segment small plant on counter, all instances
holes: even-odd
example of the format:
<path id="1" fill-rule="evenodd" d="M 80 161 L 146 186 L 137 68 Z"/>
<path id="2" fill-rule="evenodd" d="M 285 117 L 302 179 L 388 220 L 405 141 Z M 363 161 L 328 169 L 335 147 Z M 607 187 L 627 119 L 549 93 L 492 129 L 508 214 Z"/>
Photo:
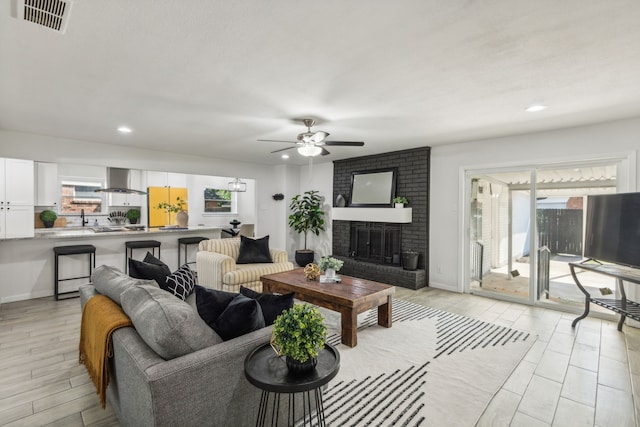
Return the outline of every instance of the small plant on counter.
<path id="1" fill-rule="evenodd" d="M 130 209 L 125 213 L 127 220 L 128 218 L 131 224 L 136 224 L 140 218 L 141 214 L 140 210 L 136 209 Z"/>
<path id="2" fill-rule="evenodd" d="M 176 203 L 170 204 L 172 203 L 164 202 L 159 203 L 156 207 L 156 209 L 161 209 L 165 211 L 167 213 L 177 213 L 181 211 L 183 211 L 183 207 L 185 206 L 187 202 L 179 196 L 177 197 L 176 198 Z"/>
<path id="3" fill-rule="evenodd" d="M 40 220 L 43 222 L 46 228 L 50 228 L 53 227 L 54 223 L 58 217 L 56 213 L 57 212 L 55 212 L 51 210 L 43 210 L 39 215 Z"/>

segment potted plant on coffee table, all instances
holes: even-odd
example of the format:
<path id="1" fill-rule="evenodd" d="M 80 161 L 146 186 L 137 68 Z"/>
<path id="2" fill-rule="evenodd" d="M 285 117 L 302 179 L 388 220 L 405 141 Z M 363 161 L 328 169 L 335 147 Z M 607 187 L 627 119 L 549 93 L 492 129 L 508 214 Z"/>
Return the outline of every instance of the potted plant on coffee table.
<path id="1" fill-rule="evenodd" d="M 294 374 L 307 372 L 315 368 L 319 352 L 324 349 L 327 329 L 324 323 L 324 318 L 315 306 L 306 303 L 302 304 L 296 304 L 291 308 L 283 311 L 276 319 L 273 325 L 271 344 L 278 356 L 285 356 L 287 366 L 290 372 Z"/>
<path id="2" fill-rule="evenodd" d="M 335 278 L 336 272 L 340 270 L 344 264 L 344 261 L 330 256 L 326 256 L 321 258 L 318 264 L 320 270 L 324 271 L 327 278 Z"/>
<path id="3" fill-rule="evenodd" d="M 304 249 L 296 250 L 295 257 L 296 262 L 301 268 L 314 261 L 314 251 L 307 248 L 307 233 L 311 232 L 318 236 L 320 231 L 324 231 L 324 212 L 321 208 L 322 204 L 322 199 L 316 190 L 310 190 L 301 195 L 297 195 L 293 197 L 290 205 L 291 213 L 288 223 L 296 232 L 304 234 Z"/>
<path id="4" fill-rule="evenodd" d="M 52 228 L 58 216 L 57 216 L 56 212 L 55 212 L 51 210 L 43 210 L 39 215 L 40 220 L 41 220 L 46 228 Z"/>

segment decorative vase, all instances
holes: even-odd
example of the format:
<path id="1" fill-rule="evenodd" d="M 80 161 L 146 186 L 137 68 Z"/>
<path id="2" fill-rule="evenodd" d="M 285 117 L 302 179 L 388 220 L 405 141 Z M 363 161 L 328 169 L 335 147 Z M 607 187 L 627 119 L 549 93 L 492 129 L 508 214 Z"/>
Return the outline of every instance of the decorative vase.
<path id="1" fill-rule="evenodd" d="M 325 271 L 325 275 L 327 278 L 331 278 L 331 279 L 335 278 L 336 274 L 336 270 L 332 268 L 327 268 Z"/>
<path id="2" fill-rule="evenodd" d="M 179 211 L 176 215 L 176 220 L 178 227 L 182 228 L 187 227 L 189 218 L 187 212 L 183 211 Z"/>
<path id="3" fill-rule="evenodd" d="M 300 362 L 286 355 L 286 361 L 287 367 L 290 373 L 294 375 L 299 375 L 304 374 L 316 368 L 317 362 L 317 358 L 310 358 L 304 362 Z"/>
<path id="4" fill-rule="evenodd" d="M 404 203 L 395 203 L 395 208 L 404 208 Z"/>
<path id="5" fill-rule="evenodd" d="M 335 206 L 338 207 L 345 207 L 346 203 L 346 201 L 343 195 L 342 194 L 338 194 L 337 198 L 336 196 Z"/>

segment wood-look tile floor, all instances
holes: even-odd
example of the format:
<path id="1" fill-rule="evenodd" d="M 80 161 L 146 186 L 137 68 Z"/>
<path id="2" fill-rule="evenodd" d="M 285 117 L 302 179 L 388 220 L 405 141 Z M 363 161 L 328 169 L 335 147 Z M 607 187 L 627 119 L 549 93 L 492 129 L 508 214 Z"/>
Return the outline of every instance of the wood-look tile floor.
<path id="1" fill-rule="evenodd" d="M 589 318 L 582 320 L 574 330 L 570 324 L 575 315 L 470 295 L 453 293 L 429 288 L 416 291 L 397 288 L 395 297 L 463 315 L 536 333 L 538 340 L 496 395 L 476 426 L 579 426 L 618 427 L 635 426 L 640 414 L 633 401 L 640 402 L 640 330 L 625 326 L 623 334 L 617 331 L 615 322 Z M 105 411 L 100 407 L 95 389 L 78 360 L 77 350 L 79 333 L 80 313 L 79 299 L 56 301 L 47 298 L 0 305 L 0 426 L 120 426 L 109 405 Z M 460 390 L 461 409 L 464 407 L 464 390 Z"/>

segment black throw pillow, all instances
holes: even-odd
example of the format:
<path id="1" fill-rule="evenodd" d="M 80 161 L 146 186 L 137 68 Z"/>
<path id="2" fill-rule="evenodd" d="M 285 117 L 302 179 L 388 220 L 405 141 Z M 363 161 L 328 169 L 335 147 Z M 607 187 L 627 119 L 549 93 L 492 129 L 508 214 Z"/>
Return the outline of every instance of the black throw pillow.
<path id="1" fill-rule="evenodd" d="M 151 252 L 147 251 L 147 252 L 144 259 L 143 260 L 144 262 L 149 263 L 160 266 L 165 266 L 163 267 L 169 268 L 166 263 L 155 257 Z"/>
<path id="2" fill-rule="evenodd" d="M 266 326 L 272 325 L 278 315 L 282 313 L 285 310 L 293 307 L 295 293 L 284 294 L 282 295 L 266 294 L 260 293 L 248 288 L 241 286 L 240 291 L 241 294 L 250 298 L 257 300 L 261 307 L 263 314 Z"/>
<path id="3" fill-rule="evenodd" d="M 190 295 L 194 292 L 196 281 L 195 275 L 187 264 L 183 264 L 178 270 L 166 277 L 166 286 L 168 291 L 184 301 Z"/>
<path id="4" fill-rule="evenodd" d="M 139 261 L 132 258 L 128 260 L 129 275 L 134 278 L 155 280 L 157 282 L 161 289 L 167 290 L 166 277 L 170 275 L 171 272 L 168 266 L 148 252 L 147 255 L 143 261 Z"/>
<path id="5" fill-rule="evenodd" d="M 212 328 L 219 316 L 222 314 L 229 304 L 238 294 L 234 293 L 226 292 L 204 287 L 199 285 L 195 285 L 196 304 L 197 310 L 201 318 Z"/>
<path id="6" fill-rule="evenodd" d="M 261 263 L 272 263 L 272 261 L 269 250 L 269 235 L 268 235 L 258 239 L 249 238 L 245 236 L 241 236 L 241 241 L 238 260 L 235 262 L 238 264 Z"/>
<path id="7" fill-rule="evenodd" d="M 259 304 L 257 301 L 240 294 L 237 294 L 218 318 L 213 326 L 214 331 L 224 340 L 226 341 L 245 334 L 265 327 L 265 321 Z"/>

